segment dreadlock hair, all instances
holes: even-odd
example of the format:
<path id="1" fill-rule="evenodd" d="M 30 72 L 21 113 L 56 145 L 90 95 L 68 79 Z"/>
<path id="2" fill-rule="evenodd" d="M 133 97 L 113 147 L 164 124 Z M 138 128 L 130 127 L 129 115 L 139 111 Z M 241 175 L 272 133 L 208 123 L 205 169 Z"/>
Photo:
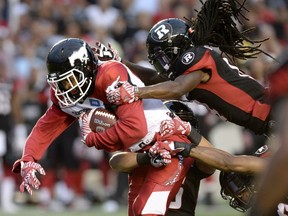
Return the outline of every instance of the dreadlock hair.
<path id="1" fill-rule="evenodd" d="M 242 10 L 248 11 L 244 6 L 246 0 L 242 4 L 235 0 L 208 0 L 204 2 L 200 0 L 202 6 L 200 11 L 195 10 L 197 13 L 197 17 L 191 20 L 184 18 L 191 23 L 191 26 L 194 31 L 192 38 L 192 43 L 196 46 L 201 46 L 206 45 L 216 47 L 218 47 L 222 53 L 225 53 L 227 57 L 231 60 L 235 60 L 235 58 L 244 59 L 251 58 L 255 58 L 259 53 L 263 53 L 268 56 L 274 59 L 272 56 L 265 52 L 260 49 L 261 43 L 269 39 L 267 38 L 259 41 L 251 40 L 244 35 L 254 30 L 254 28 L 252 28 L 242 32 L 239 31 L 236 25 L 236 20 L 242 25 L 241 19 L 249 20 L 243 15 Z"/>

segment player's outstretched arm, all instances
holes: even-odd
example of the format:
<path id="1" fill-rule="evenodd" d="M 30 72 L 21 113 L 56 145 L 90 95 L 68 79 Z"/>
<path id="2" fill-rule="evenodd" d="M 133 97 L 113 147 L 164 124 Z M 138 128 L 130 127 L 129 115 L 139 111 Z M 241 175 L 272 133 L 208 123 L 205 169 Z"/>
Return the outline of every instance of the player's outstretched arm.
<path id="1" fill-rule="evenodd" d="M 124 98 L 128 97 L 130 103 L 139 99 L 140 98 L 168 99 L 178 99 L 195 88 L 199 83 L 205 79 L 205 74 L 201 71 L 194 71 L 194 72 L 186 75 L 182 75 L 178 77 L 173 81 L 167 81 L 156 84 L 143 87 L 135 88 L 129 83 L 119 83 L 119 87 L 111 91 L 107 91 L 107 97 L 109 102 L 117 105 L 127 103 Z M 125 95 L 122 94 L 125 93 Z"/>
<path id="2" fill-rule="evenodd" d="M 180 97 L 194 89 L 204 78 L 203 76 L 206 75 L 201 71 L 193 71 L 195 72 L 183 75 L 182 75 L 178 77 L 173 81 L 168 81 L 149 86 L 147 86 L 143 88 L 139 88 L 137 93 L 135 94 L 139 98 L 146 98 L 167 99 L 179 99 Z"/>
<path id="3" fill-rule="evenodd" d="M 31 161 L 29 161 L 25 162 L 20 159 L 16 161 L 13 166 L 13 170 L 20 166 L 21 168 L 20 172 L 22 177 L 22 182 L 20 186 L 20 192 L 24 192 L 26 190 L 31 196 L 33 193 L 33 189 L 34 189 L 38 190 L 41 184 L 36 174 L 37 173 L 41 174 L 42 175 L 46 175 L 45 171 L 39 163 Z"/>
<path id="4" fill-rule="evenodd" d="M 191 148 L 189 156 L 195 158 L 203 163 L 222 171 L 229 172 L 236 172 L 250 174 L 258 174 L 262 172 L 266 166 L 266 160 L 255 156 L 241 155 L 237 156 L 229 153 L 220 149 L 203 146 L 203 143 L 209 142 L 203 137 L 202 137 L 201 141 L 197 147 Z"/>
<path id="5" fill-rule="evenodd" d="M 212 144 L 206 139 L 193 127 L 191 127 L 189 123 L 182 120 L 178 118 L 174 118 L 174 119 L 161 122 L 160 133 L 163 138 L 171 136 L 173 134 L 183 134 L 187 135 L 192 144 L 188 144 L 179 142 L 174 142 L 174 148 L 176 149 L 181 148 L 185 149 L 179 153 L 184 157 L 190 157 L 198 159 L 202 163 L 217 169 L 228 172 L 235 171 L 233 172 L 250 173 L 258 173 L 262 171 L 266 165 L 265 161 L 263 159 L 252 156 L 248 156 L 244 155 L 240 156 L 235 156 L 224 151 L 219 149 L 214 148 Z"/>

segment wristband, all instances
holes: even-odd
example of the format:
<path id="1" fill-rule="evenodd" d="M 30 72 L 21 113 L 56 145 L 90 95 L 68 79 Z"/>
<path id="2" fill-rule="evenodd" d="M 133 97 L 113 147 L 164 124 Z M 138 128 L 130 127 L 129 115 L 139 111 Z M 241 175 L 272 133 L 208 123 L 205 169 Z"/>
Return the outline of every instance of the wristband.
<path id="1" fill-rule="evenodd" d="M 198 145 L 200 143 L 202 136 L 197 130 L 197 129 L 192 126 L 191 129 L 191 131 L 189 135 L 188 134 L 188 139 L 193 143 L 197 144 Z"/>
<path id="2" fill-rule="evenodd" d="M 200 144 L 198 143 L 199 144 L 194 143 L 190 143 L 190 144 L 182 142 L 174 142 L 174 148 L 176 149 L 181 148 L 185 149 L 184 150 L 177 154 L 181 155 L 185 158 L 189 157 L 190 155 L 190 153 L 191 149 L 196 147 Z"/>
<path id="3" fill-rule="evenodd" d="M 144 153 L 137 153 L 136 157 L 137 163 L 139 166 L 146 165 L 146 164 L 150 164 L 150 156 L 149 158 L 148 154 Z"/>

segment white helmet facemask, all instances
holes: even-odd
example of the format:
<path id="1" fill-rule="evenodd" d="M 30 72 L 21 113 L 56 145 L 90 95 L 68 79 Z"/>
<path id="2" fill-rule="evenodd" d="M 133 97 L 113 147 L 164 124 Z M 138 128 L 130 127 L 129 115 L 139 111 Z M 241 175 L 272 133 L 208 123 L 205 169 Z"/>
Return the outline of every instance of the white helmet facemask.
<path id="1" fill-rule="evenodd" d="M 48 78 L 47 76 L 47 81 L 48 83 L 54 91 L 56 97 L 62 105 L 67 106 L 75 105 L 75 104 L 83 99 L 89 90 L 91 86 L 92 82 L 92 78 L 90 77 L 85 77 L 84 73 L 83 72 L 75 68 L 62 74 L 57 75 L 56 73 L 54 74 L 50 74 Z"/>

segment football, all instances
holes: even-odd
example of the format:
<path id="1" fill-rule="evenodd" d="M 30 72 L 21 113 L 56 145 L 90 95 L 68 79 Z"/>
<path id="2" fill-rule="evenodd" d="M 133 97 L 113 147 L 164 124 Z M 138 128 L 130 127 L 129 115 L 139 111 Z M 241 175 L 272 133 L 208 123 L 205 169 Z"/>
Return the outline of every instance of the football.
<path id="1" fill-rule="evenodd" d="M 88 116 L 88 120 L 90 129 L 94 132 L 102 132 L 111 127 L 116 123 L 117 119 L 116 115 L 114 114 L 110 111 L 106 109 L 102 108 L 96 108 L 91 110 L 90 109 Z"/>

